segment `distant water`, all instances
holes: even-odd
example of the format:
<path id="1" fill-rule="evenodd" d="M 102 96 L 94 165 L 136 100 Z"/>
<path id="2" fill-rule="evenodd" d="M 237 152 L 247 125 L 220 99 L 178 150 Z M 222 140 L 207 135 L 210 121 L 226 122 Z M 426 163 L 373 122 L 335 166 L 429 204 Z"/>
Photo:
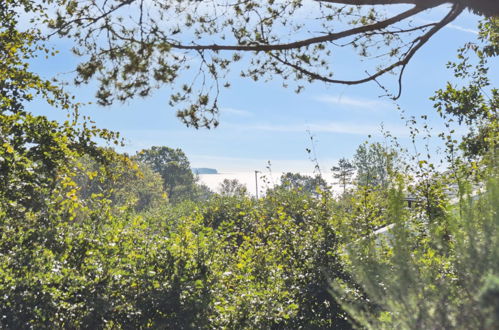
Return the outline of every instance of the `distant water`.
<path id="1" fill-rule="evenodd" d="M 256 187 L 255 176 L 255 172 L 226 172 L 228 173 L 208 174 L 198 174 L 200 181 L 214 191 L 219 192 L 219 187 L 224 179 L 236 179 L 247 187 L 250 194 L 255 196 Z M 260 195 L 268 189 L 279 183 L 280 183 L 280 178 L 283 173 L 258 173 L 258 190 Z M 324 179 L 333 186 L 333 191 L 341 191 L 341 188 L 337 184 L 333 184 L 333 179 L 330 173 L 329 175 L 324 175 Z M 300 174 L 313 176 L 313 173 L 302 173 Z"/>

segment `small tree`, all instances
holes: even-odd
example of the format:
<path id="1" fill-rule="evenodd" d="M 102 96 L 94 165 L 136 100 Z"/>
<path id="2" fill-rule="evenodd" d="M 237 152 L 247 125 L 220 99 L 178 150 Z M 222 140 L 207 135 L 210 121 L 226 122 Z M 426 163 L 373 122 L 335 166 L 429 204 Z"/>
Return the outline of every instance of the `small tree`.
<path id="1" fill-rule="evenodd" d="M 329 189 L 327 182 L 319 175 L 314 176 L 304 175 L 297 173 L 293 173 L 289 172 L 281 175 L 281 184 L 276 187 L 278 189 L 294 190 L 298 190 L 304 193 L 312 195 L 318 195 L 320 191 L 328 191 Z"/>
<path id="2" fill-rule="evenodd" d="M 236 179 L 224 179 L 222 183 L 220 183 L 219 188 L 220 194 L 223 196 L 235 197 L 238 196 L 246 196 L 248 192 L 247 191 L 247 187 Z"/>
<path id="3" fill-rule="evenodd" d="M 206 201 L 210 199 L 214 194 L 214 192 L 206 185 L 197 181 L 194 187 L 193 196 L 192 194 L 191 200 L 196 201 Z"/>

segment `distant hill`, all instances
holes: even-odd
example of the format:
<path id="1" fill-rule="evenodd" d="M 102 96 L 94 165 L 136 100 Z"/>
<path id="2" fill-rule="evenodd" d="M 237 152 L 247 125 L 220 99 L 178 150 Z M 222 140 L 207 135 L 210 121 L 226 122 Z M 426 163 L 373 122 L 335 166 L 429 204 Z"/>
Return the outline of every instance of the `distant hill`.
<path id="1" fill-rule="evenodd" d="M 195 174 L 218 174 L 218 171 L 216 169 L 208 168 L 193 168 L 192 171 Z"/>

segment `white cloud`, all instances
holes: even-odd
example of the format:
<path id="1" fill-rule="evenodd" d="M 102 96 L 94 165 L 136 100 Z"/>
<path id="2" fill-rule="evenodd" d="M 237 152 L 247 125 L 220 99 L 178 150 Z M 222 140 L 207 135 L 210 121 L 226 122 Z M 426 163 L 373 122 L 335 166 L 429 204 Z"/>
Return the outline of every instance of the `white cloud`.
<path id="1" fill-rule="evenodd" d="M 231 108 L 223 108 L 222 107 L 221 112 L 223 115 L 224 113 L 238 116 L 245 117 L 249 117 L 254 115 L 251 112 L 243 110 Z"/>
<path id="2" fill-rule="evenodd" d="M 444 28 L 449 29 L 451 29 L 463 32 L 475 34 L 478 34 L 478 31 L 476 29 L 468 28 L 458 24 L 450 23 L 451 24 L 447 24 Z M 434 23 L 439 21 L 439 19 L 429 20 L 431 19 L 417 19 L 417 23 L 418 22 L 421 24 L 425 24 Z"/>
<path id="3" fill-rule="evenodd" d="M 259 131 L 282 132 L 305 132 L 309 130 L 313 133 L 321 133 L 319 132 L 330 133 L 348 134 L 359 135 L 381 135 L 381 124 L 363 124 L 347 122 L 334 122 L 324 123 L 297 124 L 267 124 L 245 125 L 238 125 L 234 124 L 230 125 L 233 128 L 248 130 Z M 399 137 L 404 137 L 408 136 L 408 130 L 406 127 L 398 125 L 383 125 L 384 129 Z"/>
<path id="4" fill-rule="evenodd" d="M 478 34 L 478 31 L 474 29 L 466 28 L 459 25 L 451 24 L 449 24 L 445 27 L 452 29 L 454 29 L 460 31 L 469 33 Z"/>
<path id="5" fill-rule="evenodd" d="M 317 101 L 331 105 L 336 105 L 348 107 L 361 108 L 373 110 L 377 110 L 386 108 L 390 106 L 390 104 L 384 101 L 376 100 L 372 100 L 360 98 L 356 98 L 344 96 L 334 96 L 324 95 L 313 98 Z"/>

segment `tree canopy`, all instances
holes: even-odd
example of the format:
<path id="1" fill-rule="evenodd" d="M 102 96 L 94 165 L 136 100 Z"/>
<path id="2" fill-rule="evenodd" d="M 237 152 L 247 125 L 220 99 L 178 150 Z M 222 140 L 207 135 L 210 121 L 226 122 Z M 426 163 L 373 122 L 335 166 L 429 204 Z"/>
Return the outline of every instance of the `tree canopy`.
<path id="1" fill-rule="evenodd" d="M 353 163 L 356 170 L 356 178 L 358 185 L 366 187 L 387 187 L 389 182 L 389 177 L 395 166 L 396 160 L 396 153 L 383 146 L 379 143 L 372 143 L 370 144 L 364 143 L 357 148 Z"/>
<path id="2" fill-rule="evenodd" d="M 187 157 L 181 149 L 174 149 L 163 146 L 161 147 L 153 147 L 149 149 L 141 150 L 136 157 L 138 161 L 148 165 L 153 170 L 159 174 L 162 178 L 163 184 L 163 188 L 171 201 L 177 201 L 186 195 L 192 193 L 194 188 L 195 178 L 190 167 L 190 163 Z"/>
<path id="3" fill-rule="evenodd" d="M 247 187 L 236 179 L 224 179 L 219 185 L 219 191 L 221 195 L 225 196 L 229 196 L 233 197 L 238 196 L 243 196 L 248 195 Z"/>
<path id="4" fill-rule="evenodd" d="M 327 183 L 321 175 L 317 175 L 313 176 L 305 175 L 298 173 L 293 173 L 289 172 L 281 175 L 280 182 L 281 180 L 281 184 L 276 186 L 274 189 L 295 190 L 301 191 L 306 194 L 315 196 L 320 195 L 320 193 L 329 189 Z"/>
<path id="5" fill-rule="evenodd" d="M 338 180 L 338 182 L 343 188 L 343 193 L 347 192 L 346 191 L 346 186 L 351 183 L 355 168 L 353 164 L 347 159 L 345 158 L 341 158 L 338 162 L 337 166 L 333 166 L 331 169 L 333 173 L 333 177 Z"/>
<path id="6" fill-rule="evenodd" d="M 143 97 L 165 84 L 175 83 L 176 89 L 171 96 L 170 105 L 179 106 L 178 115 L 184 123 L 198 127 L 217 126 L 218 96 L 222 88 L 231 86 L 228 74 L 231 69 L 240 70 L 241 66 L 235 65 L 248 52 L 252 56 L 242 64 L 241 75 L 255 80 L 282 78 L 284 86 L 291 80 L 297 80 L 297 92 L 303 88 L 302 81 L 313 81 L 351 85 L 375 81 L 387 73 L 398 72 L 398 91 L 393 93 L 395 99 L 401 95 L 403 72 L 413 57 L 427 41 L 467 9 L 492 20 L 499 14 L 499 6 L 495 0 L 354 0 L 281 1 L 271 0 L 220 1 L 118 0 L 103 1 L 45 0 L 46 5 L 59 4 L 55 17 L 48 15 L 44 19 L 56 34 L 74 39 L 78 43 L 73 52 L 84 57 L 78 68 L 77 83 L 85 83 L 96 77 L 101 84 L 97 94 L 100 103 L 105 105 L 139 96 Z M 370 57 L 372 65 L 354 77 L 337 77 L 334 71 L 338 64 L 334 59 L 337 49 L 350 46 L 362 57 Z M 446 14 L 433 22 L 417 23 L 416 16 L 445 5 Z"/>

